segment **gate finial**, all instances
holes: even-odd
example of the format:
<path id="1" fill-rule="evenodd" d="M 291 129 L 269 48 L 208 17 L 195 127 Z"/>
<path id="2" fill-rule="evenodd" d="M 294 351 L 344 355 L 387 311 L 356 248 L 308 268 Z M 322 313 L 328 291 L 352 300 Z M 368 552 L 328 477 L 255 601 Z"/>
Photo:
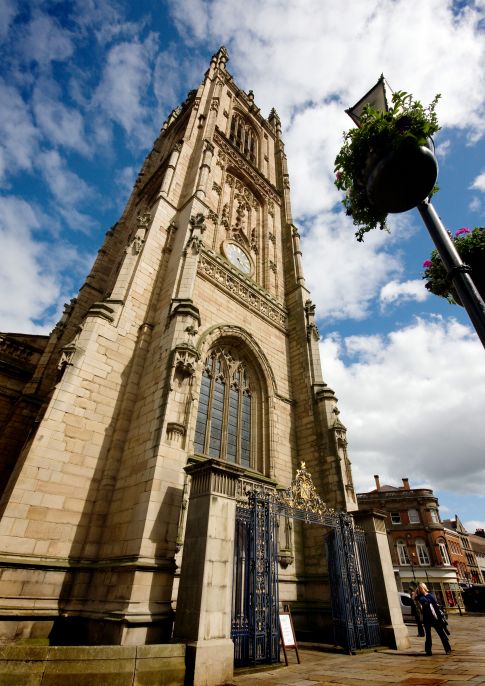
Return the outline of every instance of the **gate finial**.
<path id="1" fill-rule="evenodd" d="M 302 461 L 294 479 L 290 487 L 281 493 L 280 500 L 282 504 L 293 509 L 297 509 L 319 515 L 333 512 L 322 500 L 316 491 L 310 472 L 306 468 L 305 461 Z"/>

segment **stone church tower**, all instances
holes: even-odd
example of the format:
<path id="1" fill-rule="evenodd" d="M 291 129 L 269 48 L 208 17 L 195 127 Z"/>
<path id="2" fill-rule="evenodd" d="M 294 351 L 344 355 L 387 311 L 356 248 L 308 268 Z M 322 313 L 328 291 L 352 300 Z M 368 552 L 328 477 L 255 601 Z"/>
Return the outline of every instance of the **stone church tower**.
<path id="1" fill-rule="evenodd" d="M 192 471 L 208 463 L 244 482 L 267 488 L 288 487 L 303 461 L 317 490 L 329 507 L 349 511 L 357 508 L 346 447 L 346 437 L 334 394 L 322 379 L 315 311 L 302 273 L 300 237 L 291 215 L 289 176 L 278 114 L 263 118 L 251 92 L 242 92 L 226 69 L 227 53 L 223 47 L 213 57 L 203 81 L 169 117 L 143 165 L 123 215 L 108 232 L 88 278 L 41 350 L 36 364 L 6 418 L 1 439 L 6 477 L 1 505 L 0 608 L 3 639 L 48 634 L 65 642 L 138 644 L 168 641 L 172 635 L 179 574 L 193 551 L 183 544 Z M 280 528 L 280 600 L 292 600 L 300 610 L 302 631 L 313 630 L 302 618 L 328 613 L 328 582 L 323 561 L 322 533 L 307 532 L 296 524 Z M 178 634 L 190 638 L 182 621 Z M 219 585 L 231 587 L 230 578 Z"/>

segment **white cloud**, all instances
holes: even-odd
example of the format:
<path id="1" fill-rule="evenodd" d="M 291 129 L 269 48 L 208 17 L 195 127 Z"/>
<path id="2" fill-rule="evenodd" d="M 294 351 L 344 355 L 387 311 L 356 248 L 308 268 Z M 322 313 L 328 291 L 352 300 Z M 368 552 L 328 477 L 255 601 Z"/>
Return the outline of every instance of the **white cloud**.
<path id="1" fill-rule="evenodd" d="M 411 301 L 423 302 L 428 297 L 429 293 L 425 288 L 423 280 L 410 280 L 402 282 L 392 280 L 383 287 L 380 292 L 380 298 L 381 306 L 385 307 L 386 306 L 397 301 Z"/>
<path id="2" fill-rule="evenodd" d="M 428 320 L 418 319 L 410 326 L 392 332 L 387 336 L 352 336 L 342 340 L 336 335 L 327 337 L 321 345 L 325 381 L 336 390 L 340 401 L 341 417 L 348 430 L 349 450 L 357 491 L 373 489 L 373 474 L 380 474 L 382 483 L 399 483 L 402 476 L 410 477 L 411 484 L 430 483 L 434 489 L 482 495 L 485 476 L 485 466 L 483 461 L 485 401 L 485 365 L 482 346 L 474 332 L 453 320 L 445 321 L 438 317 Z"/>
<path id="3" fill-rule="evenodd" d="M 242 6 L 239 0 L 188 0 L 183 3 L 170 0 L 171 10 L 179 26 L 201 43 L 210 40 L 228 45 L 237 66 L 236 76 L 243 84 L 250 81 L 257 103 L 266 112 L 273 105 L 280 109 L 283 122 L 288 122 L 293 108 L 304 103 L 320 103 L 331 94 L 335 94 L 348 107 L 358 100 L 383 72 L 394 89 L 411 91 L 421 100 L 428 103 L 438 91 L 444 94 L 439 106 L 440 121 L 446 126 L 472 127 L 475 138 L 483 133 L 485 125 L 483 114 L 485 75 L 485 44 L 480 34 L 483 11 L 474 3 L 456 15 L 449 4 L 438 0 L 351 0 L 345 3 L 323 3 L 319 0 L 307 0 L 297 3 L 287 0 L 270 3 L 248 0 Z M 342 129 L 348 126 L 342 111 Z"/>
<path id="4" fill-rule="evenodd" d="M 155 95 L 157 99 L 160 111 L 167 109 L 172 110 L 178 98 L 178 89 L 180 85 L 182 74 L 180 67 L 180 56 L 175 46 L 171 46 L 170 48 L 158 54 L 156 58 L 153 77 Z"/>
<path id="5" fill-rule="evenodd" d="M 440 140 L 438 144 L 435 147 L 435 155 L 439 160 L 443 160 L 449 156 L 452 150 L 451 140 L 447 139 L 445 140 Z"/>
<path id="6" fill-rule="evenodd" d="M 485 192 L 485 172 L 484 172 L 474 179 L 474 180 L 470 187 L 472 189 L 478 190 L 484 192 Z"/>
<path id="7" fill-rule="evenodd" d="M 84 129 L 83 115 L 77 110 L 66 107 L 57 96 L 57 88 L 44 78 L 34 90 L 32 99 L 36 121 L 43 134 L 51 143 L 73 149 L 85 155 L 89 153 L 89 147 Z"/>
<path id="8" fill-rule="evenodd" d="M 37 164 L 46 182 L 57 203 L 57 210 L 64 220 L 71 228 L 87 233 L 94 225 L 94 220 L 89 216 L 79 211 L 78 206 L 93 198 L 95 194 L 85 181 L 76 174 L 68 169 L 65 161 L 55 149 L 39 154 Z"/>
<path id="9" fill-rule="evenodd" d="M 7 35 L 11 24 L 17 12 L 17 8 L 14 3 L 10 0 L 3 0 L 0 3 L 0 39 L 4 39 Z"/>
<path id="10" fill-rule="evenodd" d="M 8 175 L 21 170 L 30 170 L 34 159 L 37 153 L 40 135 L 33 123 L 29 108 L 26 104 L 17 90 L 0 78 L 0 183 L 4 182 Z"/>
<path id="11" fill-rule="evenodd" d="M 403 215 L 391 218 L 392 232 L 375 231 L 367 235 L 363 243 L 357 242 L 354 235 L 355 229 L 350 219 L 342 213 L 329 213 L 322 213 L 316 218 L 305 224 L 306 228 L 303 243 L 303 264 L 307 283 L 313 298 L 318 305 L 317 312 L 319 318 L 343 319 L 348 318 L 362 319 L 369 316 L 374 299 L 385 284 L 403 271 L 398 248 L 400 240 L 414 233 L 409 218 Z"/>
<path id="12" fill-rule="evenodd" d="M 60 241 L 54 244 L 42 241 L 38 236 L 43 224 L 50 222 L 37 209 L 21 199 L 10 196 L 0 196 L 0 243 L 2 247 L 2 269 L 0 273 L 0 329 L 5 332 L 47 333 L 58 319 L 62 303 L 69 299 L 69 293 L 73 291 L 71 278 L 81 270 L 85 273 L 86 265 L 86 255 Z M 62 274 L 69 264 L 69 272 Z"/>
<path id="13" fill-rule="evenodd" d="M 120 43 L 111 48 L 108 54 L 101 82 L 98 87 L 94 99 L 94 104 L 103 109 L 112 121 L 120 125 L 128 136 L 135 138 L 136 142 L 146 144 L 147 137 L 151 135 L 151 130 L 147 123 L 151 121 L 152 113 L 145 103 L 146 94 L 152 79 L 152 64 L 157 48 L 155 36 L 151 34 L 143 43 L 137 41 Z"/>
<path id="14" fill-rule="evenodd" d="M 21 38 L 20 46 L 27 61 L 33 60 L 37 62 L 41 67 L 49 65 L 52 61 L 63 61 L 70 57 L 74 50 L 72 35 L 68 30 L 61 28 L 54 18 L 45 14 L 35 11 L 29 24 L 26 28 L 25 35 Z"/>
<path id="15" fill-rule="evenodd" d="M 42 153 L 39 159 L 39 165 L 54 196 L 61 204 L 73 205 L 86 199 L 90 193 L 89 186 L 78 176 L 75 173 L 68 170 L 65 162 L 57 151 L 53 150 Z"/>
<path id="16" fill-rule="evenodd" d="M 485 529 L 485 520 L 470 520 L 463 522 L 465 529 L 470 533 L 474 534 L 477 529 Z"/>
<path id="17" fill-rule="evenodd" d="M 341 199 L 342 195 L 334 186 L 334 161 L 339 148 L 340 142 L 335 135 L 335 131 L 340 132 L 341 104 L 332 103 L 328 105 L 310 106 L 296 113 L 285 135 L 286 150 L 290 166 L 290 179 L 292 186 L 292 204 L 295 215 L 299 217 L 315 215 L 319 212 L 329 210 Z"/>
<path id="18" fill-rule="evenodd" d="M 83 32 L 88 32 L 93 30 L 97 40 L 101 46 L 105 47 L 115 39 L 121 36 L 135 37 L 143 27 L 144 22 L 128 22 L 126 21 L 119 5 L 109 0 L 74 0 L 73 5 L 75 19 L 78 29 Z"/>
<path id="19" fill-rule="evenodd" d="M 481 198 L 474 196 L 469 203 L 468 207 L 470 211 L 474 213 L 481 214 L 482 212 L 482 208 L 483 204 Z"/>

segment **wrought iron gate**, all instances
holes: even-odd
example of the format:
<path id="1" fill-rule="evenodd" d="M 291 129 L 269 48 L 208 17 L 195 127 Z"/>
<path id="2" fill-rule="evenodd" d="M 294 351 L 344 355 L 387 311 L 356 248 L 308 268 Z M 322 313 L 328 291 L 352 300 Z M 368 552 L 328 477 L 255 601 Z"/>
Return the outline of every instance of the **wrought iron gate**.
<path id="1" fill-rule="evenodd" d="M 277 534 L 277 519 L 270 496 L 251 492 L 247 503 L 240 503 L 236 509 L 236 520 L 233 589 L 232 624 L 231 634 L 235 645 L 235 666 L 279 661 Z"/>
<path id="2" fill-rule="evenodd" d="M 330 529 L 331 533 L 327 536 L 327 550 L 335 641 L 350 652 L 379 644 L 379 630 L 364 532 L 355 529 L 351 515 L 327 509 L 316 492 L 310 476 L 303 462 L 290 489 L 280 494 L 264 494 L 257 491 L 249 493 L 247 502 L 237 504 L 234 555 L 234 567 L 231 635 L 235 646 L 235 666 L 279 661 L 278 588 L 278 565 L 277 520 L 280 515 Z"/>
<path id="3" fill-rule="evenodd" d="M 358 649 L 379 645 L 380 636 L 371 576 L 368 561 L 366 544 L 364 532 L 355 529 L 351 516 L 346 513 L 337 513 L 335 517 L 335 525 L 327 541 L 328 560 L 335 642 L 352 653 Z"/>

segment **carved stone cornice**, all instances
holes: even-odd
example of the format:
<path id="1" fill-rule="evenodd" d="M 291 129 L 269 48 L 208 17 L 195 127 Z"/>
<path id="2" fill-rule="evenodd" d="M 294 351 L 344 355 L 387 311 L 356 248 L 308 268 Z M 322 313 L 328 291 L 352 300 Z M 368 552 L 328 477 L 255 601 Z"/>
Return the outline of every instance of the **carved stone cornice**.
<path id="1" fill-rule="evenodd" d="M 228 160 L 232 162 L 239 170 L 243 172 L 246 176 L 264 197 L 268 198 L 280 205 L 281 205 L 281 199 L 276 189 L 259 173 L 254 166 L 250 164 L 242 154 L 224 137 L 220 131 L 216 129 L 214 133 L 214 141 L 225 154 Z"/>
<path id="2" fill-rule="evenodd" d="M 22 341 L 16 340 L 14 337 L 7 334 L 0 334 L 0 355 L 9 357 L 22 364 L 28 364 L 32 362 L 35 355 L 43 351 L 27 344 Z M 45 336 L 45 341 L 47 342 L 49 336 Z M 37 338 L 41 339 L 41 335 Z"/>
<path id="3" fill-rule="evenodd" d="M 286 333 L 288 322 L 288 316 L 287 309 L 268 293 L 264 291 L 248 278 L 232 268 L 215 253 L 204 246 L 201 250 L 198 266 L 198 273 L 222 290 L 226 292 L 233 298 L 241 303 L 256 314 L 269 321 Z"/>

